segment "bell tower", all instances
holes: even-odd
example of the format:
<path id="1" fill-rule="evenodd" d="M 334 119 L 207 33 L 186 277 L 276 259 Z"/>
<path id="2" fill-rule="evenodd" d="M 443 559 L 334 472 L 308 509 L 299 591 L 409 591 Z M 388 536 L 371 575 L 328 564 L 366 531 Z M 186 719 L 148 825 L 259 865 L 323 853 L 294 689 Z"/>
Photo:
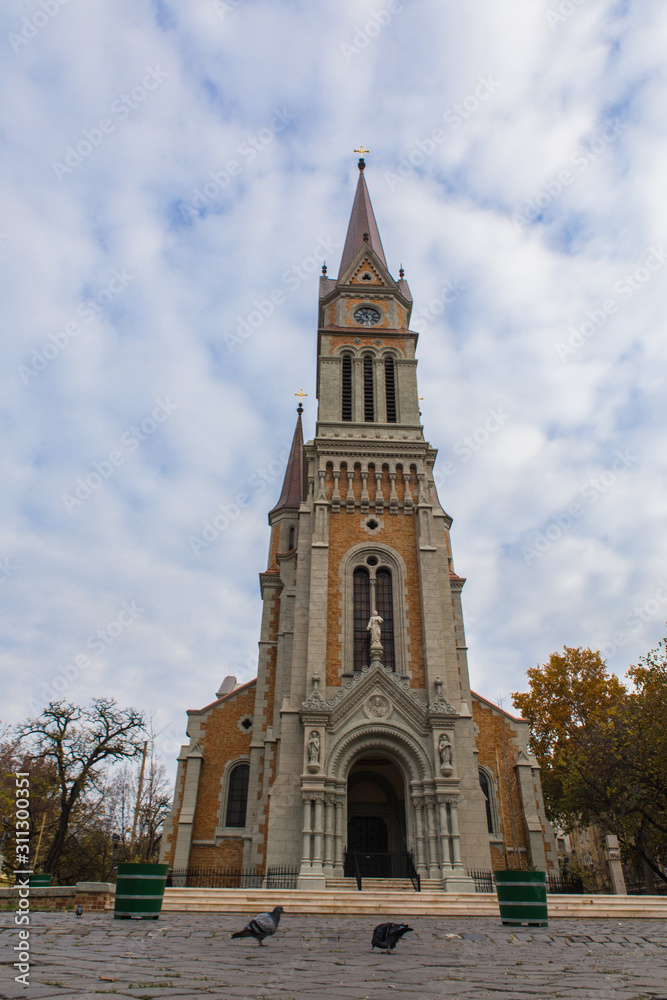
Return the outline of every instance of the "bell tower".
<path id="1" fill-rule="evenodd" d="M 392 845 L 386 854 L 410 852 L 422 877 L 437 880 L 452 891 L 469 888 L 464 868 L 490 867 L 484 799 L 479 785 L 460 595 L 464 581 L 453 572 L 449 534 L 451 519 L 440 506 L 432 474 L 437 452 L 425 441 L 419 410 L 416 350 L 418 334 L 408 329 L 413 301 L 402 267 L 396 281 L 389 270 L 365 180 L 363 159 L 337 278 L 320 277 L 317 350 L 317 418 L 315 438 L 303 446 L 303 491 L 298 514 L 291 655 L 275 685 L 285 694 L 279 714 L 280 747 L 269 812 L 266 862 L 286 863 L 282 845 L 298 821 L 302 834 L 299 885 L 323 886 L 328 878 L 341 875 L 352 848 L 368 851 L 373 844 Z M 395 803 L 381 814 L 363 803 L 368 795 Z"/>

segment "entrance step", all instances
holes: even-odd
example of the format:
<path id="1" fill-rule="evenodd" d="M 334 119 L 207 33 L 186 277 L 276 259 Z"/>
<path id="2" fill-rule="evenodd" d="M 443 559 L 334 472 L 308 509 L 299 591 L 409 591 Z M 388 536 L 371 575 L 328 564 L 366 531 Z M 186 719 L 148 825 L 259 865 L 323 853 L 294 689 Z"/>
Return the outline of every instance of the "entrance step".
<path id="1" fill-rule="evenodd" d="M 415 892 L 411 879 L 404 878 L 389 879 L 362 877 L 362 891 L 367 892 Z M 357 891 L 356 879 L 348 877 L 337 878 L 327 878 L 326 883 L 327 890 L 348 891 Z M 441 886 L 440 880 L 421 879 L 421 890 L 439 890 Z"/>
<path id="2" fill-rule="evenodd" d="M 426 890 L 419 893 L 402 891 L 380 892 L 357 891 L 356 884 L 354 890 L 319 890 L 205 889 L 170 887 L 165 890 L 163 912 L 207 912 L 255 914 L 281 904 L 287 913 L 314 914 L 360 915 L 406 918 L 410 916 L 444 917 L 459 916 L 492 916 L 499 919 L 498 903 L 494 893 L 460 894 Z M 634 918 L 667 918 L 667 897 L 549 894 L 547 898 L 549 918 L 574 917 L 623 919 Z"/>

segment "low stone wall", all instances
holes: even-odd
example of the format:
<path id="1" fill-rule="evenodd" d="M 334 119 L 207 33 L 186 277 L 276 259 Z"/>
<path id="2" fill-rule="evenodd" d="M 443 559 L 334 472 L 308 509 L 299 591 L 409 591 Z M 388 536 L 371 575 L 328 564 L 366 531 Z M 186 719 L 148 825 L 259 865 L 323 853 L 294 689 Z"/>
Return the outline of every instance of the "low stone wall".
<path id="1" fill-rule="evenodd" d="M 73 910 L 80 904 L 86 912 L 101 912 L 113 908 L 115 893 L 114 883 L 98 882 L 79 882 L 75 886 L 35 887 L 29 889 L 29 897 L 30 909 L 52 911 Z M 9 888 L 0 888 L 0 905 L 18 906 L 19 898 L 18 886 Z"/>

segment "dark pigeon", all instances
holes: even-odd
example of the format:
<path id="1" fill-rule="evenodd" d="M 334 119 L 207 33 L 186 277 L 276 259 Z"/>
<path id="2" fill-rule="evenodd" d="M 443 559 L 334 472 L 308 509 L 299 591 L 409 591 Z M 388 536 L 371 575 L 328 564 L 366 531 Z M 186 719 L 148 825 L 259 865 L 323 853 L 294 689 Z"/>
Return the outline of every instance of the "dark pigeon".
<path id="1" fill-rule="evenodd" d="M 372 940 L 372 949 L 377 947 L 383 949 L 386 954 L 390 954 L 398 942 L 404 934 L 413 930 L 409 925 L 389 922 L 378 925 L 374 930 Z"/>
<path id="2" fill-rule="evenodd" d="M 271 913 L 265 912 L 260 914 L 251 920 L 249 922 L 242 931 L 237 932 L 231 935 L 232 938 L 238 938 L 251 937 L 256 938 L 260 947 L 265 938 L 274 934 L 277 929 L 283 909 L 283 906 L 276 906 Z"/>
<path id="3" fill-rule="evenodd" d="M 80 918 L 83 913 L 83 907 L 80 903 L 76 908 L 75 913 L 78 919 L 79 918 Z"/>

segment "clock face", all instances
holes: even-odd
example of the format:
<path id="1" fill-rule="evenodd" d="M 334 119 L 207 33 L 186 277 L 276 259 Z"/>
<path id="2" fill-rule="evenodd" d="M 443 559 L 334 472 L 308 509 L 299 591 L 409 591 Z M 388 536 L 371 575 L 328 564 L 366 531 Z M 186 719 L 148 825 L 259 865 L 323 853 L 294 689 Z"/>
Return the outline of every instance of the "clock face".
<path id="1" fill-rule="evenodd" d="M 360 324 L 366 326 L 371 326 L 376 324 L 381 320 L 381 315 L 379 311 L 371 307 L 363 307 L 356 310 L 354 314 L 355 321 Z"/>

